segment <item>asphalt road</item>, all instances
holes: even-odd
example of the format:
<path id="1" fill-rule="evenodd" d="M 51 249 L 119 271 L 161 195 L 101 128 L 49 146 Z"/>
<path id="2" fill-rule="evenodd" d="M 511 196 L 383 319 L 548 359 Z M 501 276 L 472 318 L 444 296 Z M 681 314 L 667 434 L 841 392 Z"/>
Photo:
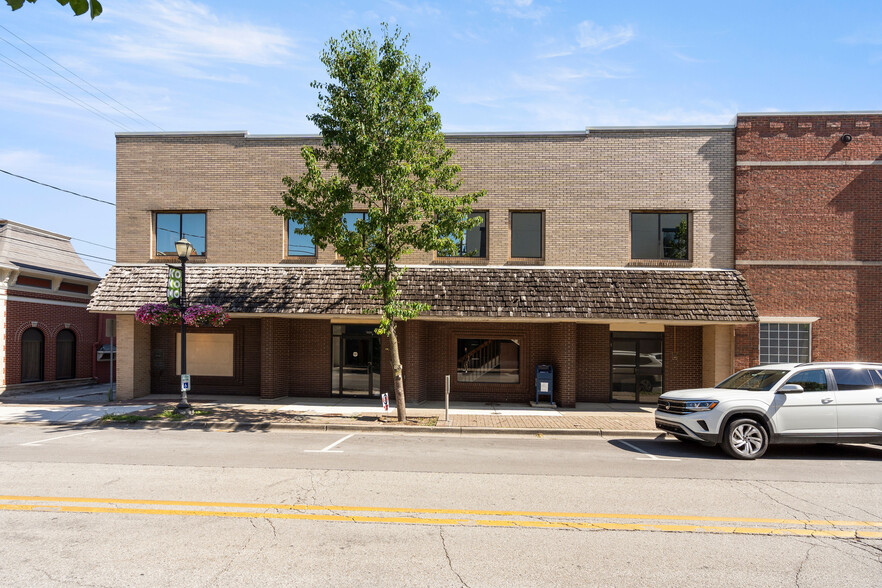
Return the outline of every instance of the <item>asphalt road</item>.
<path id="1" fill-rule="evenodd" d="M 477 437 L 275 432 L 220 432 L 20 426 L 0 426 L 0 586 L 230 586 L 234 585 L 541 586 L 882 586 L 882 447 L 868 445 L 772 448 L 763 460 L 744 462 L 726 459 L 720 451 L 668 440 L 571 437 Z"/>

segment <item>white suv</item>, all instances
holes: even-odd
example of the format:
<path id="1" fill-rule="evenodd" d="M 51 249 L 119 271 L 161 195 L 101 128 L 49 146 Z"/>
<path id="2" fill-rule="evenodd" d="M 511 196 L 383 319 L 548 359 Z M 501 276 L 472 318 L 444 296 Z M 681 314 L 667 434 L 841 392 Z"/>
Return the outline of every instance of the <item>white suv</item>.
<path id="1" fill-rule="evenodd" d="M 692 440 L 711 445 L 720 444 L 729 455 L 742 459 L 754 459 L 762 456 L 770 443 L 809 443 L 874 442 L 882 441 L 882 363 L 823 363 L 775 364 L 756 367 L 737 372 L 713 388 L 673 391 L 660 395 L 655 416 L 656 427 L 682 440 Z"/>

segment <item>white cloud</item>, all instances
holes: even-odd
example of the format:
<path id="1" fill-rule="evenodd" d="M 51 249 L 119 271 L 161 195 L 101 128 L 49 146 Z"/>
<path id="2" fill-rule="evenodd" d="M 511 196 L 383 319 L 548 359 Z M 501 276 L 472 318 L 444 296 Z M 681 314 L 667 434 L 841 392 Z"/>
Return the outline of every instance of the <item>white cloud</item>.
<path id="1" fill-rule="evenodd" d="M 516 18 L 532 20 L 540 20 L 549 12 L 549 8 L 544 6 L 534 5 L 532 0 L 489 0 L 489 4 L 495 12 L 501 13 Z"/>
<path id="2" fill-rule="evenodd" d="M 136 4 L 127 3 L 105 15 L 114 20 L 128 21 L 131 26 L 125 27 L 131 33 L 110 37 L 106 52 L 117 58 L 135 62 L 176 64 L 192 66 L 218 62 L 264 66 L 277 64 L 291 57 L 290 49 L 296 44 L 279 28 L 255 25 L 241 20 L 215 15 L 208 6 L 187 0 L 150 1 Z"/>
<path id="3" fill-rule="evenodd" d="M 74 191 L 78 191 L 97 198 L 113 201 L 115 192 L 115 180 L 112 169 L 103 169 L 86 164 L 78 160 L 71 163 L 36 150 L 13 149 L 0 151 L 0 162 L 3 168 L 13 173 Z"/>
<path id="4" fill-rule="evenodd" d="M 625 44 L 632 40 L 634 36 L 634 30 L 630 25 L 624 26 L 617 25 L 607 28 L 602 27 L 590 21 L 583 21 L 578 26 L 578 43 L 581 48 L 596 52 L 602 52 Z"/>

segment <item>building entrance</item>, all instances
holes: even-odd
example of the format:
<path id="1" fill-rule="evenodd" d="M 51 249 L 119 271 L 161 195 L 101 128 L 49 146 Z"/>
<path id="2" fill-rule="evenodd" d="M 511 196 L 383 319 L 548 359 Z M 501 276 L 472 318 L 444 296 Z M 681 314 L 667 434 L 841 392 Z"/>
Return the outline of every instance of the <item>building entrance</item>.
<path id="1" fill-rule="evenodd" d="M 381 345 L 379 336 L 373 333 L 374 325 L 336 325 L 332 326 L 332 393 L 336 395 L 374 397 L 380 394 Z"/>
<path id="2" fill-rule="evenodd" d="M 623 332 L 612 332 L 611 337 L 611 401 L 638 402 L 656 402 L 663 389 L 663 333 Z"/>

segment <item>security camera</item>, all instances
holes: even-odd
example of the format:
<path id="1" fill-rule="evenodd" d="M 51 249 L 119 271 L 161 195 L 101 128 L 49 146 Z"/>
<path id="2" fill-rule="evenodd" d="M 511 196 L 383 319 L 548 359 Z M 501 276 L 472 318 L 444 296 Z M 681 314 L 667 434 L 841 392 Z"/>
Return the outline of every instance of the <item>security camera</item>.
<path id="1" fill-rule="evenodd" d="M 845 144 L 847 144 L 851 142 L 853 138 L 850 134 L 845 134 L 841 137 L 841 141 Z"/>

